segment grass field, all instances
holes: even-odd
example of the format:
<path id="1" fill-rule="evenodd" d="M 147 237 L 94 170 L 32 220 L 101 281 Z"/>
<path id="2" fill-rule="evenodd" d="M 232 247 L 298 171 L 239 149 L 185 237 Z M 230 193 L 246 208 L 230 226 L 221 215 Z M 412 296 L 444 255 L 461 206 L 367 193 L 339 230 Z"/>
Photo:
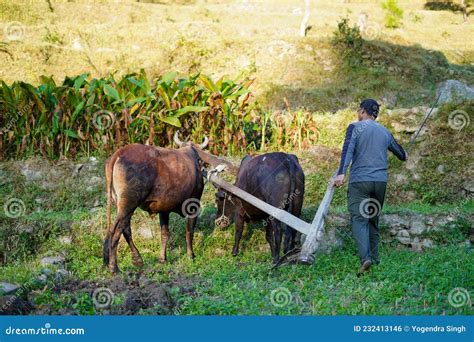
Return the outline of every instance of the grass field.
<path id="1" fill-rule="evenodd" d="M 445 76 L 472 82 L 474 75 L 472 67 L 474 46 L 466 37 L 474 35 L 473 21 L 464 22 L 461 14 L 447 11 L 432 11 L 424 9 L 424 1 L 400 1 L 405 14 L 400 29 L 388 29 L 384 27 L 384 13 L 378 1 L 312 1 L 309 24 L 313 27 L 304 38 L 298 36 L 299 28 L 304 12 L 304 2 L 287 0 L 271 1 L 233 1 L 176 3 L 171 1 L 152 4 L 127 1 L 113 2 L 67 1 L 54 1 L 52 13 L 45 1 L 18 1 L 6 0 L 1 3 L 1 23 L 7 31 L 10 23 L 20 23 L 19 33 L 21 40 L 10 41 L 4 38 L 0 60 L 4 66 L 0 71 L 0 78 L 8 83 L 18 79 L 36 84 L 40 75 L 53 75 L 58 81 L 68 76 L 89 72 L 95 77 L 115 73 L 122 75 L 144 68 L 151 77 L 173 70 L 186 74 L 201 71 L 216 79 L 226 74 L 234 78 L 241 73 L 256 79 L 255 95 L 276 109 L 284 107 L 283 97 L 287 97 L 292 106 L 327 111 L 342 108 L 364 96 L 385 97 L 398 96 L 397 106 L 420 105 L 433 97 L 435 84 Z M 343 64 L 340 56 L 329 42 L 340 18 L 348 17 L 354 25 L 363 14 L 368 15 L 366 38 L 375 44 L 372 50 L 374 65 L 348 69 Z M 441 53 L 443 58 L 454 66 L 444 70 L 438 68 L 432 53 Z"/>
<path id="2" fill-rule="evenodd" d="M 261 224 L 252 225 L 245 231 L 242 243 L 241 255 L 235 258 L 230 255 L 233 239 L 233 228 L 221 229 L 214 228 L 215 207 L 213 203 L 214 189 L 208 184 L 203 199 L 203 208 L 195 235 L 196 261 L 188 260 L 185 251 L 185 220 L 173 214 L 171 218 L 171 237 L 168 264 L 159 264 L 160 237 L 158 219 L 152 219 L 142 211 L 137 211 L 132 221 L 134 239 L 144 259 L 144 269 L 133 267 L 129 248 L 122 240 L 119 250 L 119 263 L 123 274 L 113 278 L 102 264 L 102 244 L 106 223 L 105 200 L 102 183 L 90 186 L 89 180 L 92 174 L 102 176 L 100 160 L 96 171 L 68 181 L 61 174 L 62 166 L 55 166 L 34 181 L 26 182 L 22 177 L 8 181 L 1 193 L 7 199 L 15 188 L 15 196 L 26 202 L 26 216 L 13 219 L 0 215 L 4 241 L 3 257 L 8 261 L 0 269 L 0 279 L 30 287 L 32 291 L 29 297 L 36 305 L 36 313 L 51 314 L 240 314 L 324 314 L 472 314 L 471 306 L 453 307 L 448 300 L 450 292 L 457 288 L 470 289 L 474 280 L 472 247 L 465 240 L 472 222 L 473 201 L 460 201 L 449 204 L 429 205 L 421 202 L 404 205 L 389 203 L 383 212 L 435 215 L 449 215 L 457 211 L 457 220 L 450 229 L 426 235 L 436 242 L 436 247 L 418 251 L 403 246 L 388 236 L 387 227 L 383 228 L 381 249 L 382 263 L 372 269 L 368 276 L 356 278 L 358 261 L 349 226 L 340 231 L 342 246 L 317 255 L 315 266 L 286 266 L 271 271 L 271 257 Z M 307 178 L 307 191 L 303 214 L 303 219 L 310 221 L 323 194 L 314 192 L 324 187 L 315 183 L 316 171 Z M 97 308 L 93 301 L 92 292 L 96 289 L 105 287 L 114 293 L 113 304 L 106 309 Z M 67 275 L 58 277 L 54 267 L 45 267 L 39 262 L 44 256 L 64 256 Z M 336 192 L 332 213 L 345 213 L 345 189 Z M 58 182 L 46 195 L 42 188 Z M 45 164 L 41 160 L 28 162 L 32 171 L 34 163 Z M 41 281 L 37 280 L 46 269 L 51 269 Z M 10 162 L 7 172 L 16 169 Z M 309 160 L 302 167 L 308 169 Z"/>

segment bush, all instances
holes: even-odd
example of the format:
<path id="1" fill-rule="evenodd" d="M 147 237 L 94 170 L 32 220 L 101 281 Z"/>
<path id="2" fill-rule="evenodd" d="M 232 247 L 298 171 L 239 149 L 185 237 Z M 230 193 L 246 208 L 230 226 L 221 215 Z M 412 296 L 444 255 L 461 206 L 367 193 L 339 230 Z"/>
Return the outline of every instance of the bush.
<path id="1" fill-rule="evenodd" d="M 341 48 L 348 51 L 355 51 L 363 45 L 363 39 L 360 33 L 359 28 L 355 26 L 351 27 L 349 24 L 349 18 L 343 18 L 339 23 L 338 21 L 338 26 L 337 30 L 333 33 L 332 44 L 337 47 Z"/>
<path id="2" fill-rule="evenodd" d="M 403 11 L 398 5 L 396 0 L 387 0 L 386 2 L 382 3 L 382 7 L 385 11 L 385 18 L 384 16 L 385 23 L 385 27 L 390 28 L 396 28 L 400 27 L 401 23 L 401 19 L 403 18 Z"/>

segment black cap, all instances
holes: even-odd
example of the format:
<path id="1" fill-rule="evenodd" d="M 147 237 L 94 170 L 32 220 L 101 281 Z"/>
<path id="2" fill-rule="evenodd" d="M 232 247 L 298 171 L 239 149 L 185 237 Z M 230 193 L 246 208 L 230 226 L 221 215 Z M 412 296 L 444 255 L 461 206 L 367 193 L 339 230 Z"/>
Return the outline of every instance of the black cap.
<path id="1" fill-rule="evenodd" d="M 375 100 L 371 99 L 364 99 L 360 104 L 360 108 L 365 109 L 366 112 L 370 115 L 376 118 L 378 117 L 380 105 Z"/>

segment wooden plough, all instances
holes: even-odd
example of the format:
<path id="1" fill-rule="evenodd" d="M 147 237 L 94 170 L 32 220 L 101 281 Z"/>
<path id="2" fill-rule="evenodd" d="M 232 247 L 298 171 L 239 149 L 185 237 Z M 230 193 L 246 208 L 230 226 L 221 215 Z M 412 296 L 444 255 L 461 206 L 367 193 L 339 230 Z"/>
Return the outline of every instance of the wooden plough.
<path id="1" fill-rule="evenodd" d="M 289 252 L 282 257 L 280 261 L 275 267 L 282 264 L 293 263 L 299 263 L 309 265 L 314 264 L 314 254 L 319 246 L 323 235 L 325 219 L 334 193 L 334 180 L 335 174 L 331 177 L 325 194 L 312 222 L 308 223 L 282 209 L 272 206 L 256 197 L 220 178 L 218 174 L 226 169 L 236 176 L 238 169 L 229 162 L 201 150 L 198 151 L 201 158 L 207 163 L 214 166 L 218 164 L 215 168 L 207 172 L 207 179 L 216 186 L 220 187 L 261 210 L 278 220 L 295 229 L 306 236 L 302 247 Z"/>

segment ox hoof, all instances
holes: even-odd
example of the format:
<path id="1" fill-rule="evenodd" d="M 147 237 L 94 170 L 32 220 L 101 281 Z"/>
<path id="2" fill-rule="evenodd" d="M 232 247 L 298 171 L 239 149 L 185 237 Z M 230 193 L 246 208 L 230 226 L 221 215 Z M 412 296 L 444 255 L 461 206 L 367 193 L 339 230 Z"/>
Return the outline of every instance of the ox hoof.
<path id="1" fill-rule="evenodd" d="M 142 259 L 140 258 L 134 258 L 132 261 L 133 265 L 137 267 L 143 267 L 144 265 L 144 263 Z"/>
<path id="2" fill-rule="evenodd" d="M 238 255 L 238 251 L 233 251 L 232 254 L 233 257 L 236 257 Z"/>
<path id="3" fill-rule="evenodd" d="M 161 257 L 159 259 L 159 263 L 161 264 L 165 264 L 167 260 L 165 256 L 165 258 Z"/>
<path id="4" fill-rule="evenodd" d="M 195 258 L 195 254 L 193 253 L 189 253 L 187 254 L 188 258 L 190 258 L 192 260 L 196 259 Z"/>

